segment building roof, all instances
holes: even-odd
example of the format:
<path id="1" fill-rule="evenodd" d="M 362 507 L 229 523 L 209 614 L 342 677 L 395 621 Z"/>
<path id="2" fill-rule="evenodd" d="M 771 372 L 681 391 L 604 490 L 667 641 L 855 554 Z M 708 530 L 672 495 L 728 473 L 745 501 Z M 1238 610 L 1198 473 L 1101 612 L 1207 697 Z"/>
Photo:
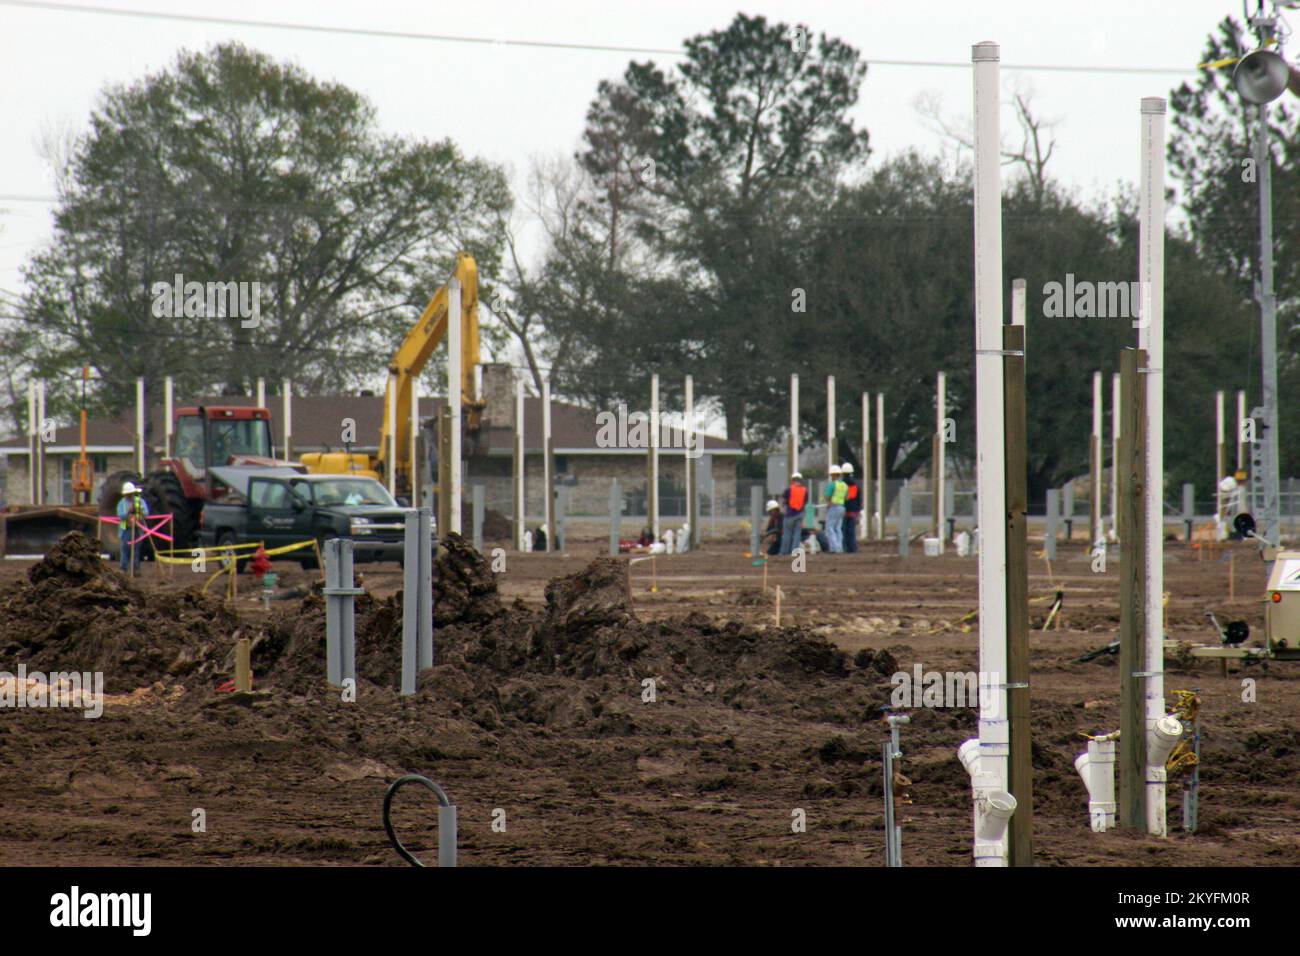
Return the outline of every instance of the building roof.
<path id="1" fill-rule="evenodd" d="M 344 419 L 355 420 L 357 441 L 353 451 L 377 451 L 383 419 L 383 397 L 378 395 L 294 395 L 292 399 L 292 444 L 294 453 L 345 450 L 341 439 Z M 645 454 L 644 448 L 608 448 L 599 446 L 597 412 L 571 403 L 552 401 L 552 431 L 556 454 Z M 89 419 L 87 426 L 88 454 L 131 453 L 134 447 L 134 412 L 125 412 L 112 419 Z M 513 428 L 485 422 L 480 447 L 489 456 L 511 455 L 513 448 Z M 542 411 L 540 397 L 525 397 L 525 450 L 530 453 L 541 453 Z M 80 452 L 80 426 L 74 425 L 57 428 L 54 441 L 46 446 L 46 454 L 66 454 Z M 200 405 L 250 407 L 256 405 L 254 396 L 216 396 L 203 398 L 176 398 L 176 408 Z M 283 449 L 283 399 L 279 396 L 267 396 L 267 406 L 272 416 L 272 437 L 276 449 Z M 148 430 L 152 449 L 161 450 L 163 442 L 163 407 L 160 401 L 150 409 Z M 711 436 L 703 436 L 703 450 L 709 454 L 739 455 L 744 452 L 737 443 Z M 29 450 L 26 435 L 0 440 L 0 455 L 26 457 Z M 664 427 L 661 447 L 666 455 L 683 448 L 682 428 Z M 420 399 L 420 415 L 426 420 L 437 415 L 446 400 L 429 397 Z"/>

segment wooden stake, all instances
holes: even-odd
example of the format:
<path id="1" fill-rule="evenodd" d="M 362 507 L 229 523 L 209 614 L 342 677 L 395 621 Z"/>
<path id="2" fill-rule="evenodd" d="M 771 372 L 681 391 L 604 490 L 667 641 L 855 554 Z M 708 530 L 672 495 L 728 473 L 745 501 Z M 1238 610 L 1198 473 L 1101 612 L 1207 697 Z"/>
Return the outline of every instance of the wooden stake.
<path id="1" fill-rule="evenodd" d="M 1009 865 L 1032 867 L 1033 783 L 1030 716 L 1029 617 L 1027 518 L 1028 511 L 1025 364 L 1025 326 L 1003 326 L 1003 391 L 1005 487 L 1005 512 L 1007 516 L 1006 557 L 1007 661 L 1007 704 L 1010 739 L 1007 787 L 1017 803 L 1008 828 Z"/>
<path id="2" fill-rule="evenodd" d="M 1228 595 L 1229 604 L 1235 602 L 1235 552 L 1230 552 L 1229 557 L 1229 597 Z"/>
<path id="3" fill-rule="evenodd" d="M 779 628 L 781 625 L 781 613 L 782 587 L 778 584 L 775 588 L 775 626 Z"/>
<path id="4" fill-rule="evenodd" d="M 318 570 L 320 571 L 322 583 L 326 582 L 325 571 L 325 564 L 320 547 L 319 538 L 313 538 L 313 546 L 317 560 Z"/>
<path id="5" fill-rule="evenodd" d="M 651 557 L 652 567 L 652 578 L 651 593 L 657 593 L 657 566 L 656 555 L 652 553 Z"/>
<path id="6" fill-rule="evenodd" d="M 1144 489 L 1145 479 L 1145 386 L 1137 369 L 1147 367 L 1146 350 L 1124 349 L 1121 354 L 1121 408 L 1120 453 L 1115 472 L 1119 483 L 1118 506 L 1118 535 L 1121 543 L 1120 654 L 1121 738 L 1119 761 L 1119 825 L 1142 831 L 1146 830 L 1146 740 L 1142 678 L 1134 675 L 1145 668 L 1145 561 L 1147 544 Z"/>
<path id="7" fill-rule="evenodd" d="M 768 563 L 765 558 L 763 561 L 762 588 L 765 594 L 768 589 L 767 579 L 768 575 Z"/>
<path id="8" fill-rule="evenodd" d="M 251 641 L 247 638 L 241 638 L 237 641 L 236 650 L 235 689 L 239 692 L 248 692 L 252 690 L 251 660 Z"/>

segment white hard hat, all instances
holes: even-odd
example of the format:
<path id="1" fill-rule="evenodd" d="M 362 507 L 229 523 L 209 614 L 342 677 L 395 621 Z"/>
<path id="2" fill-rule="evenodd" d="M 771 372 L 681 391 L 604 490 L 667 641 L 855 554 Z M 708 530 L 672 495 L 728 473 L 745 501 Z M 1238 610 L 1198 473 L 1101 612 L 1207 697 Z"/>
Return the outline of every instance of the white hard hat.
<path id="1" fill-rule="evenodd" d="M 841 464 L 841 470 L 843 474 L 848 474 L 850 475 L 854 473 L 854 469 L 851 463 L 845 463 Z"/>
<path id="2" fill-rule="evenodd" d="M 801 473 L 797 471 L 792 473 L 791 478 L 793 480 L 797 479 L 802 480 L 803 477 Z"/>
<path id="3" fill-rule="evenodd" d="M 775 499 L 769 499 L 766 504 L 765 510 L 769 510 L 777 509 L 780 507 L 778 503 Z"/>
<path id="4" fill-rule="evenodd" d="M 121 495 L 130 495 L 140 493 L 141 489 L 132 482 L 128 480 L 123 483 L 121 487 Z"/>
<path id="5" fill-rule="evenodd" d="M 841 466 L 832 464 L 829 468 L 829 474 L 834 475 L 841 474 L 842 470 Z"/>
<path id="6" fill-rule="evenodd" d="M 1219 490 L 1223 493 L 1230 493 L 1236 490 L 1237 486 L 1237 482 L 1233 476 L 1230 475 L 1223 478 L 1219 485 Z"/>

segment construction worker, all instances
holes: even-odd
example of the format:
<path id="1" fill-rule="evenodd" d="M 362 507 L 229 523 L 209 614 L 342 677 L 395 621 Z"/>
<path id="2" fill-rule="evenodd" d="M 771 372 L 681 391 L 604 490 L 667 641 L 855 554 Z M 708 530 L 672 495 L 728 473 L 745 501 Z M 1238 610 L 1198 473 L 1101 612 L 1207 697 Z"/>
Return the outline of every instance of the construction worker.
<path id="1" fill-rule="evenodd" d="M 784 509 L 780 555 L 790 555 L 801 542 L 800 531 L 803 523 L 805 508 L 808 498 L 808 490 L 804 483 L 802 474 L 796 471 L 791 475 L 791 484 L 782 494 L 781 499 Z"/>
<path id="2" fill-rule="evenodd" d="M 847 487 L 842 538 L 845 553 L 856 553 L 858 549 L 858 522 L 863 509 L 863 490 L 854 476 L 853 464 L 846 462 L 841 465 L 842 475 Z"/>
<path id="3" fill-rule="evenodd" d="M 769 499 L 766 504 L 768 520 L 762 535 L 762 553 L 769 555 L 777 555 L 781 553 L 783 530 L 783 522 L 780 504 L 774 499 Z"/>
<path id="4" fill-rule="evenodd" d="M 828 549 L 832 553 L 843 553 L 842 537 L 848 486 L 842 479 L 842 466 L 832 464 L 829 469 L 829 479 L 824 494 L 824 499 L 828 505 L 825 527 Z"/>
<path id="5" fill-rule="evenodd" d="M 150 515 L 150 509 L 139 488 L 132 481 L 125 481 L 122 486 L 116 510 L 119 521 L 119 545 L 120 569 L 126 573 L 134 567 L 137 572 L 140 566 L 141 538 L 147 527 L 144 519 Z"/>

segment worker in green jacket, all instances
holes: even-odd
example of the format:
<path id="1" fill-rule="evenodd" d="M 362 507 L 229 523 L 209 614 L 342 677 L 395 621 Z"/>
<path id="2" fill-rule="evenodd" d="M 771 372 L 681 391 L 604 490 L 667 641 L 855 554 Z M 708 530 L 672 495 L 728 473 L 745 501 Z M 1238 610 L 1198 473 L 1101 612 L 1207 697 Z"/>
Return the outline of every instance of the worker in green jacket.
<path id="1" fill-rule="evenodd" d="M 828 481 L 823 499 L 828 503 L 825 531 L 830 553 L 843 553 L 843 533 L 845 506 L 849 486 L 842 479 L 842 468 L 838 465 L 831 465 L 829 471 L 830 480 Z"/>

